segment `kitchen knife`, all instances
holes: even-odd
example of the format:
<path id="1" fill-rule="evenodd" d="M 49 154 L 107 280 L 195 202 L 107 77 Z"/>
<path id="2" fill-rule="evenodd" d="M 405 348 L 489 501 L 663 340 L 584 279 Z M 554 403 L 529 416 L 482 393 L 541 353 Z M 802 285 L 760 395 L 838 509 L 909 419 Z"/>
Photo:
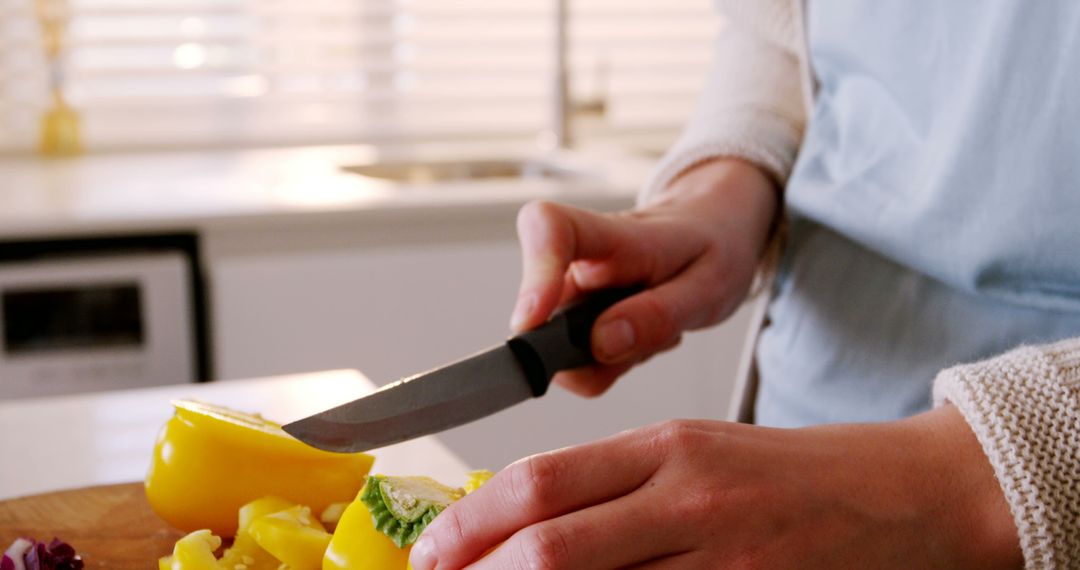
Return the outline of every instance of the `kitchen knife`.
<path id="1" fill-rule="evenodd" d="M 557 314 L 544 325 L 511 338 L 504 343 L 454 363 L 398 381 L 364 397 L 283 426 L 285 431 L 311 446 L 334 452 L 361 452 L 445 430 L 489 415 L 525 400 L 545 394 L 555 373 L 594 363 L 590 340 L 592 327 L 599 315 L 616 303 L 638 292 L 640 288 L 603 290 Z"/>

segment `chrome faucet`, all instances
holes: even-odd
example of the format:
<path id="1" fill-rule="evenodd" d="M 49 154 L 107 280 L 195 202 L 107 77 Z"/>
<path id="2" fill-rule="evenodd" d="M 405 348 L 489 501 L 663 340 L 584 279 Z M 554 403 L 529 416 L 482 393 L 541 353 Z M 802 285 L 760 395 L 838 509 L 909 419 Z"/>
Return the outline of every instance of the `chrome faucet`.
<path id="1" fill-rule="evenodd" d="M 556 149 L 569 148 L 573 143 L 571 130 L 569 74 L 569 11 L 568 0 L 555 0 L 554 13 L 554 54 L 551 101 L 552 101 L 551 131 L 553 144 Z"/>
<path id="2" fill-rule="evenodd" d="M 587 101 L 574 101 L 571 89 L 571 74 L 569 52 L 569 31 L 570 11 L 569 0 L 554 0 L 554 62 L 552 76 L 551 109 L 549 143 L 556 149 L 566 149 L 575 146 L 577 142 L 574 130 L 574 117 L 579 114 L 588 114 L 601 117 L 606 113 L 607 103 L 601 84 L 606 80 L 607 66 L 602 63 L 597 65 L 598 79 L 597 95 Z"/>

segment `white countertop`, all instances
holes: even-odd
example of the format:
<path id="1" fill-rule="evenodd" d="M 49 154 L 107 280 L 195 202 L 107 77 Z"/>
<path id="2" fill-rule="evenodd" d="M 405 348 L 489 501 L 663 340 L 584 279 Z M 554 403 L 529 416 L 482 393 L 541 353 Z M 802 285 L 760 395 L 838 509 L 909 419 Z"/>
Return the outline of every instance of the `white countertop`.
<path id="1" fill-rule="evenodd" d="M 286 423 L 374 391 L 375 385 L 357 371 L 342 370 L 271 378 L 183 385 L 32 400 L 0 401 L 0 499 L 76 487 L 143 480 L 149 466 L 156 433 L 173 413 L 172 399 L 192 398 L 244 411 L 262 413 L 266 418 Z M 464 484 L 468 467 L 435 438 L 430 436 L 370 452 L 376 457 L 373 471 L 394 474 L 427 475 L 451 485 Z"/>
<path id="2" fill-rule="evenodd" d="M 626 206 L 649 171 L 653 158 L 608 147 L 541 156 L 534 146 L 520 143 L 458 142 L 393 148 L 358 145 L 232 150 L 228 149 L 91 155 L 67 159 L 48 159 L 32 157 L 0 157 L 0 239 L 23 239 L 108 233 L 220 228 L 253 222 L 294 223 L 298 221 L 320 222 L 325 216 L 378 216 L 451 212 L 456 208 L 514 208 L 531 199 L 551 199 L 600 208 Z M 498 179 L 427 185 L 400 184 L 346 173 L 342 167 L 396 160 L 453 160 L 493 158 L 550 158 L 588 170 L 589 176 L 575 179 Z"/>

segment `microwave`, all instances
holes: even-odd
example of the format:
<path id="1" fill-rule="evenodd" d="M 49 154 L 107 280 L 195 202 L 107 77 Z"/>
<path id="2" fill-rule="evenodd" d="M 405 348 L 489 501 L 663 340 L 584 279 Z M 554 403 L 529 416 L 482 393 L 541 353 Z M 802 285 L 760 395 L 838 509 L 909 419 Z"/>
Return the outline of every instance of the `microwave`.
<path id="1" fill-rule="evenodd" d="M 183 383 L 200 380 L 198 325 L 191 257 L 183 251 L 154 251 L 150 250 L 17 259 L 0 262 L 0 399 L 28 398 Z"/>

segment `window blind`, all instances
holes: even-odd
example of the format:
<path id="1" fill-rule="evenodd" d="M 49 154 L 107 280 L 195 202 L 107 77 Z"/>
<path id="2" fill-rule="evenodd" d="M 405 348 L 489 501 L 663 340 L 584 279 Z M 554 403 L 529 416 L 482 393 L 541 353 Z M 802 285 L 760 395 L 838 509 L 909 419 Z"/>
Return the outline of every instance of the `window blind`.
<path id="1" fill-rule="evenodd" d="M 83 144 L 88 150 L 421 140 L 500 136 L 533 136 L 551 125 L 554 53 L 554 0 L 115 0 L 0 0 L 0 151 L 23 151 L 35 148 L 42 116 L 51 105 L 50 81 L 60 84 L 65 101 L 78 113 Z M 570 0 L 569 22 L 571 85 L 574 100 L 605 102 L 604 126 L 612 130 L 674 130 L 684 119 L 701 84 L 719 22 L 707 0 Z M 44 51 L 40 11 L 44 2 L 63 19 L 62 55 L 52 68 Z"/>

